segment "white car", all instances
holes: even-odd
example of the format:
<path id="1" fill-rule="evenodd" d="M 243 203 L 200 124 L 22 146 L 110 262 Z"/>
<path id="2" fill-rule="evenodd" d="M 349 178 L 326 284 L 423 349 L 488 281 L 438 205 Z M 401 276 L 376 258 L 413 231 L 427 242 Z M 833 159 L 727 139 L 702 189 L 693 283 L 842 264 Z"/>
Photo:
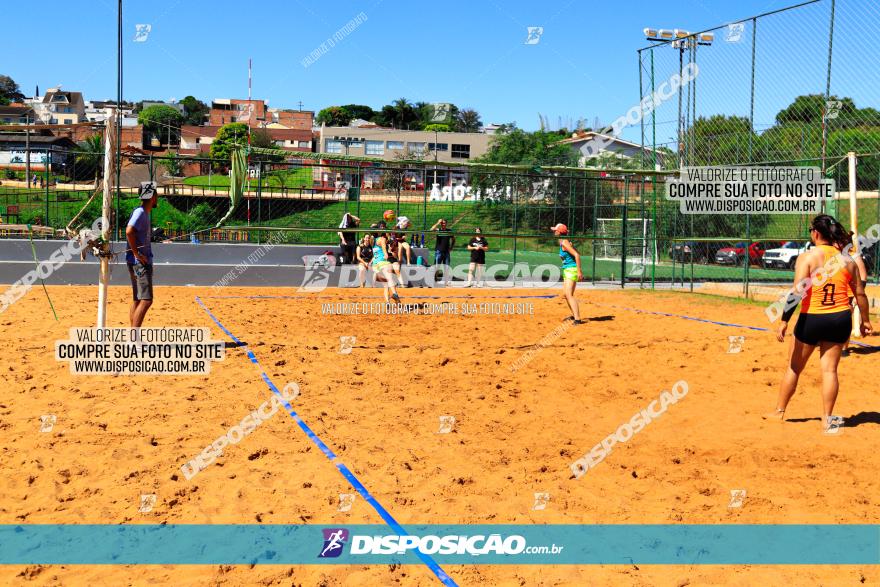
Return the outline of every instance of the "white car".
<path id="1" fill-rule="evenodd" d="M 794 269 L 797 257 L 802 253 L 806 251 L 812 246 L 811 243 L 801 243 L 793 241 L 788 241 L 780 248 L 770 249 L 764 252 L 762 262 L 765 268 L 783 268 Z"/>

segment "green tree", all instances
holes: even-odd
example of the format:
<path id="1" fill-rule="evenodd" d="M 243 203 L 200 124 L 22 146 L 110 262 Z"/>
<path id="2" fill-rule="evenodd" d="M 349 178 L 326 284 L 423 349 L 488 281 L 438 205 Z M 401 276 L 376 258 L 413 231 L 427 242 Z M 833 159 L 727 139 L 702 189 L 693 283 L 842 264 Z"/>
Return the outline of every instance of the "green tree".
<path id="1" fill-rule="evenodd" d="M 779 112 L 776 116 L 776 123 L 781 125 L 791 122 L 820 123 L 826 107 L 825 95 L 815 94 L 799 96 L 788 106 Z M 853 114 L 856 110 L 855 104 L 851 98 L 840 98 L 831 95 L 830 100 L 842 102 L 839 115 L 846 117 Z"/>
<path id="2" fill-rule="evenodd" d="M 352 114 L 346 108 L 339 106 L 332 106 L 321 110 L 316 118 L 316 123 L 331 126 L 347 126 L 353 118 Z"/>
<path id="3" fill-rule="evenodd" d="M 155 135 L 161 141 L 167 141 L 163 144 L 170 144 L 176 141 L 179 141 L 180 127 L 184 120 L 184 117 L 177 109 L 167 105 L 153 105 L 142 110 L 138 115 L 138 122 L 143 125 L 144 129 Z"/>
<path id="4" fill-rule="evenodd" d="M 714 115 L 708 118 L 699 117 L 688 131 L 688 136 L 693 137 L 694 143 L 693 151 L 694 155 L 693 165 L 709 165 L 743 163 L 749 161 L 749 137 L 752 137 L 752 160 L 757 161 L 762 159 L 757 157 L 757 135 L 751 131 L 751 126 L 748 118 L 737 116 Z"/>
<path id="5" fill-rule="evenodd" d="M 274 142 L 269 133 L 266 129 L 257 128 L 251 130 L 250 146 L 254 147 L 277 150 L 280 148 Z M 284 160 L 284 156 L 280 154 L 266 154 L 261 153 L 254 155 L 254 159 L 260 161 L 280 162 Z"/>
<path id="6" fill-rule="evenodd" d="M 880 128 L 868 129 L 853 128 L 836 131 L 830 134 L 828 138 L 828 152 L 837 155 L 843 155 L 851 151 L 858 153 L 875 153 L 880 152 Z M 880 179 L 880 156 L 874 156 L 859 157 L 857 169 L 857 190 L 877 190 Z M 848 166 L 845 162 L 834 168 L 839 171 L 834 178 L 836 181 L 838 190 L 846 190 L 849 182 Z"/>
<path id="7" fill-rule="evenodd" d="M 171 152 L 166 155 L 165 157 L 160 160 L 161 165 L 164 167 L 168 175 L 172 177 L 181 177 L 183 165 L 181 160 L 177 153 Z"/>
<path id="8" fill-rule="evenodd" d="M 772 127 L 761 134 L 758 143 L 758 154 L 755 161 L 794 161 L 821 157 L 822 128 L 820 123 L 793 122 Z"/>
<path id="9" fill-rule="evenodd" d="M 353 104 L 340 106 L 344 109 L 352 116 L 352 119 L 360 119 L 370 121 L 376 113 L 370 106 Z"/>
<path id="10" fill-rule="evenodd" d="M 210 147 L 210 158 L 218 160 L 214 162 L 215 168 L 225 168 L 229 166 L 230 159 L 232 151 L 235 146 L 247 147 L 249 128 L 245 123 L 236 122 L 227 124 L 218 129 L 217 133 Z"/>
<path id="11" fill-rule="evenodd" d="M 425 125 L 424 130 L 428 132 L 451 132 L 451 128 L 449 124 L 438 123 L 429 124 Z"/>
<path id="12" fill-rule="evenodd" d="M 486 154 L 476 159 L 475 162 L 537 166 L 548 165 L 576 165 L 578 157 L 574 150 L 567 145 L 558 142 L 566 137 L 558 133 L 545 131 L 527 132 L 514 127 L 510 132 L 492 135 L 489 148 Z"/>
<path id="13" fill-rule="evenodd" d="M 0 105 L 6 105 L 12 102 L 18 102 L 23 100 L 24 96 L 20 91 L 18 84 L 10 77 L 5 75 L 0 75 Z"/>
<path id="14" fill-rule="evenodd" d="M 182 99 L 180 103 L 184 108 L 184 124 L 199 126 L 203 124 L 210 110 L 207 104 L 190 95 Z"/>
<path id="15" fill-rule="evenodd" d="M 396 112 L 393 106 L 389 105 L 384 105 L 380 111 L 376 112 L 371 120 L 376 124 L 380 126 L 387 127 L 395 126 L 395 120 Z"/>
<path id="16" fill-rule="evenodd" d="M 417 129 L 421 128 L 421 122 L 419 112 L 416 107 L 405 98 L 400 98 L 393 101 L 390 106 L 392 115 L 392 124 L 395 128 L 404 129 Z M 388 107 L 387 106 L 382 108 L 384 113 Z"/>
<path id="17" fill-rule="evenodd" d="M 473 109 L 462 109 L 457 114 L 454 120 L 454 127 L 457 132 L 478 132 L 482 126 L 481 118 L 478 112 Z"/>

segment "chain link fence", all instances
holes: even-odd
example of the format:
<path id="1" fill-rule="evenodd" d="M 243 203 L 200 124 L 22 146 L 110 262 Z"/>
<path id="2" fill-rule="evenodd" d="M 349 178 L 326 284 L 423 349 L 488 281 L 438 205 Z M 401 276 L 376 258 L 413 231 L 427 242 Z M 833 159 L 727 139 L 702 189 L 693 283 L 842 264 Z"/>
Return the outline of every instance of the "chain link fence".
<path id="1" fill-rule="evenodd" d="M 580 251 L 586 280 L 652 286 L 659 282 L 688 286 L 701 282 L 787 282 L 793 278 L 791 258 L 782 263 L 766 263 L 763 252 L 807 240 L 810 217 L 803 214 L 732 215 L 680 214 L 678 204 L 665 199 L 665 172 L 580 169 L 533 169 L 499 166 L 444 166 L 421 162 L 338 161 L 297 157 L 251 157 L 242 198 L 222 227 L 216 224 L 230 209 L 229 160 L 138 154 L 122 154 L 121 186 L 114 198 L 114 212 L 122 228 L 139 201 L 137 195 L 141 181 L 156 181 L 160 202 L 151 214 L 156 239 L 198 243 L 225 242 L 325 245 L 332 250 L 339 244 L 340 224 L 346 213 L 360 218 L 359 237 L 383 219 L 386 211 L 411 219 L 407 238 L 413 245 L 434 248 L 431 228 L 443 217 L 457 237 L 452 263 L 468 263 L 467 243 L 479 226 L 491 244 L 487 263 L 524 264 L 532 271 L 541 264 L 558 264 L 558 244 L 548 228 L 560 222 L 569 226 L 570 237 Z M 0 184 L 0 216 L 5 224 L 42 224 L 62 229 L 85 207 L 84 220 L 100 217 L 101 195 L 93 176 L 84 184 L 51 183 L 42 188 L 23 187 L 12 181 Z M 861 168 L 877 169 L 877 157 L 859 159 L 859 216 L 864 227 L 880 220 L 876 184 L 862 179 Z M 849 218 L 848 200 L 834 200 L 828 210 L 844 220 Z M 100 165 L 87 168 L 81 170 L 101 177 Z M 3 237 L 22 236 L 1 229 Z"/>

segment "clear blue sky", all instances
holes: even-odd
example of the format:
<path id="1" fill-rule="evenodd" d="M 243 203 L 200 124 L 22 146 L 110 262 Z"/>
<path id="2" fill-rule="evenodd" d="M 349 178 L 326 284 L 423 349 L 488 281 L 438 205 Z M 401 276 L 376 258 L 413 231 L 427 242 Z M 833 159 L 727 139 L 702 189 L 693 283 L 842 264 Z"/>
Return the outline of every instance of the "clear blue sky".
<path id="1" fill-rule="evenodd" d="M 555 1 L 451 0 L 444 2 L 410 2 L 383 0 L 321 2 L 268 0 L 257 2 L 166 0 L 126 0 L 124 4 L 125 100 L 181 98 L 189 94 L 204 99 L 247 96 L 247 58 L 254 58 L 253 96 L 270 99 L 270 106 L 318 109 L 334 104 L 361 103 L 377 108 L 401 96 L 413 101 L 450 102 L 479 110 L 485 123 L 516 121 L 523 129 L 536 129 L 539 112 L 548 116 L 552 126 L 581 118 L 607 124 L 637 102 L 639 86 L 636 49 L 647 44 L 641 33 L 644 26 L 698 30 L 790 5 L 794 1 L 756 0 Z M 0 72 L 12 76 L 26 94 L 61 83 L 66 89 L 83 91 L 88 100 L 115 97 L 116 1 L 42 1 L 31 13 L 27 25 L 4 27 L 6 58 Z M 767 125 L 795 94 L 824 92 L 829 0 L 788 15 L 759 23 L 756 126 Z M 878 105 L 877 51 L 870 48 L 873 64 L 866 84 L 857 37 L 873 38 L 880 26 L 876 5 L 870 0 L 839 0 L 832 93 L 854 96 L 858 106 Z M 751 36 L 749 27 L 740 43 L 726 43 L 723 30 L 713 46 L 699 50 L 698 109 L 701 113 L 723 112 L 749 115 Z M 307 68 L 301 62 L 306 56 L 362 11 L 367 20 Z M 677 69 L 678 52 L 666 46 L 655 55 L 657 83 Z M 658 143 L 674 133 L 674 105 L 665 105 L 658 113 Z M 529 25 L 545 28 L 538 44 L 525 44 Z M 153 26 L 145 42 L 134 42 L 136 23 Z"/>

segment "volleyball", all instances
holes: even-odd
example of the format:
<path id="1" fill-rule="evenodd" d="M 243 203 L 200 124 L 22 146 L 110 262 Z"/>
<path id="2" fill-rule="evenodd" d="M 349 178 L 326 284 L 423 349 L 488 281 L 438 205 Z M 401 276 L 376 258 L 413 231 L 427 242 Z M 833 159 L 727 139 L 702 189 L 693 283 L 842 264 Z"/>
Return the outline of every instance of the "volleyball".
<path id="1" fill-rule="evenodd" d="M 396 218 L 396 213 L 392 210 L 386 210 L 383 215 L 384 220 L 389 223 L 394 221 Z"/>

